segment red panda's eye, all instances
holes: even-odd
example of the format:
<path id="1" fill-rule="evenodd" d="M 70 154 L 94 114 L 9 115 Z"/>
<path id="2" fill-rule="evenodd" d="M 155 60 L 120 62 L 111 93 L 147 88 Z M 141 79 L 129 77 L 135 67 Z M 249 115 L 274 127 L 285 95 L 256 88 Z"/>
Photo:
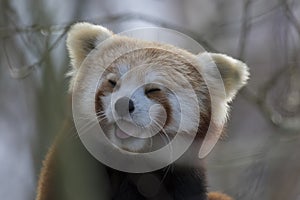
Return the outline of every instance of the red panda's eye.
<path id="1" fill-rule="evenodd" d="M 145 93 L 146 95 L 152 93 L 161 91 L 161 89 L 159 88 L 152 88 L 145 90 Z"/>
<path id="2" fill-rule="evenodd" d="M 116 85 L 116 81 L 112 80 L 108 80 L 109 84 L 110 83 L 112 87 L 115 87 Z"/>

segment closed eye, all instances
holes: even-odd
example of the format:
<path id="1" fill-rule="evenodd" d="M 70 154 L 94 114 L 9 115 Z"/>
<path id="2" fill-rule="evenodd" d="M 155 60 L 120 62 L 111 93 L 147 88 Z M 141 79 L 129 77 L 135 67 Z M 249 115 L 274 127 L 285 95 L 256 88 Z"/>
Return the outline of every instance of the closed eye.
<path id="1" fill-rule="evenodd" d="M 152 88 L 145 90 L 145 93 L 146 95 L 152 93 L 161 91 L 161 89 L 159 88 Z"/>
<path id="2" fill-rule="evenodd" d="M 108 81 L 112 86 L 113 87 L 117 86 L 116 85 L 116 81 L 112 80 L 108 80 Z"/>

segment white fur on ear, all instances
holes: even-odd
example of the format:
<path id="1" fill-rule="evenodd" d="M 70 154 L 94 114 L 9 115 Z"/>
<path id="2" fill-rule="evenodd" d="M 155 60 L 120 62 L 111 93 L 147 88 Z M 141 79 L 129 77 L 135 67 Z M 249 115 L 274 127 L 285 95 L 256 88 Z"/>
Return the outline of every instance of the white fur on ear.
<path id="1" fill-rule="evenodd" d="M 238 60 L 224 54 L 212 53 L 208 53 L 208 55 L 211 59 L 216 65 L 221 76 L 222 80 L 224 84 L 226 96 L 226 101 L 231 101 L 235 96 L 239 89 L 245 85 L 246 84 L 249 77 L 249 73 L 248 68 L 246 64 Z M 212 74 L 209 75 L 213 77 L 218 77 L 218 75 Z M 210 72 L 216 73 L 216 71 L 212 71 Z M 207 67 L 211 66 L 208 63 Z M 201 58 L 201 53 L 200 56 Z M 204 68 L 206 67 L 205 65 Z"/>
<path id="2" fill-rule="evenodd" d="M 211 53 L 210 55 L 216 64 L 218 68 L 224 83 L 227 99 L 229 101 L 231 101 L 234 97 L 239 89 L 246 84 L 249 77 L 249 73 L 247 65 L 239 60 L 233 58 L 229 56 L 222 54 Z"/>
<path id="3" fill-rule="evenodd" d="M 71 61 L 72 66 L 76 69 L 80 67 L 81 64 L 86 57 L 90 52 L 92 50 L 101 42 L 113 35 L 113 33 L 107 29 L 101 26 L 88 23 L 83 22 L 85 23 L 77 23 L 73 25 L 70 29 L 68 33 L 67 40 L 67 47 Z"/>
<path id="4" fill-rule="evenodd" d="M 223 132 L 218 129 L 222 130 L 225 123 L 227 119 L 229 110 L 228 102 L 232 101 L 238 91 L 241 87 L 245 85 L 248 79 L 249 75 L 248 67 L 242 62 L 233 58 L 223 54 L 209 53 L 205 52 L 197 55 L 198 60 L 202 68 L 205 81 L 208 86 L 209 92 L 211 97 L 212 120 L 216 127 L 219 127 L 215 129 L 209 129 L 204 139 L 199 152 L 199 158 L 204 158 L 212 149 L 217 142 Z"/>

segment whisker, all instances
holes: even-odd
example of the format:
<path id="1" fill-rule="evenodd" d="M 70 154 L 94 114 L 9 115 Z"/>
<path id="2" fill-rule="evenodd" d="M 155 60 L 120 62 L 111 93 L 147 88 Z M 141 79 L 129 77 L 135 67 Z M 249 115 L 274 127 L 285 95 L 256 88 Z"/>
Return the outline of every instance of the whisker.
<path id="1" fill-rule="evenodd" d="M 79 128 L 81 129 L 76 129 L 78 134 L 74 134 L 73 137 L 78 138 L 81 134 L 79 133 L 83 132 L 81 130 L 86 128 L 90 126 L 94 121 L 92 120 L 90 120 L 81 127 Z"/>
<path id="2" fill-rule="evenodd" d="M 171 141 L 168 135 L 162 126 L 155 120 L 153 120 L 154 124 L 160 128 L 161 132 L 160 133 L 162 132 L 167 140 L 168 140 L 168 145 Z M 172 145 L 170 145 L 171 156 L 172 156 L 173 150 Z"/>
<path id="3" fill-rule="evenodd" d="M 93 123 L 95 125 L 106 119 L 107 119 L 106 116 L 101 117 L 103 118 L 99 117 L 89 118 L 89 120 L 83 125 L 85 126 L 80 127 L 80 129 L 78 131 L 78 136 L 76 137 L 81 136 L 88 132 L 88 130 L 90 130 L 93 126 L 92 127 Z"/>
<path id="4" fill-rule="evenodd" d="M 166 144 L 170 144 L 171 142 L 171 141 L 168 135 L 161 125 L 155 120 L 153 120 L 154 124 L 159 127 L 161 131 L 159 133 L 162 138 L 163 138 L 163 139 L 165 143 L 165 139 L 167 139 L 168 140 Z M 162 184 L 166 177 L 171 167 L 170 165 L 168 166 L 167 166 L 165 174 L 164 173 L 163 177 L 160 182 Z M 172 145 L 170 145 L 171 159 L 172 161 L 173 150 Z M 162 134 L 163 132 L 163 136 Z"/>

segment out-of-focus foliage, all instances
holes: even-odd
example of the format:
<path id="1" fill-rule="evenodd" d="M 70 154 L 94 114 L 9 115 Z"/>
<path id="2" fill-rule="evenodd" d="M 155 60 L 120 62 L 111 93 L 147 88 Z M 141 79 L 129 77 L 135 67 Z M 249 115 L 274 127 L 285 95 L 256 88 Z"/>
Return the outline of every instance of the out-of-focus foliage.
<path id="1" fill-rule="evenodd" d="M 35 186 L 43 157 L 54 137 L 60 129 L 65 118 L 71 117 L 67 92 L 68 82 L 64 75 L 69 67 L 65 46 L 65 36 L 70 24 L 79 21 L 87 21 L 106 26 L 116 32 L 143 26 L 159 26 L 174 29 L 184 33 L 195 39 L 210 51 L 226 53 L 246 62 L 250 68 L 251 76 L 248 86 L 244 88 L 233 103 L 233 109 L 228 127 L 228 137 L 219 143 L 207 160 L 210 190 L 219 190 L 229 193 L 237 199 L 247 200 L 258 199 L 274 200 L 291 199 L 300 199 L 300 133 L 300 0 L 231 0 L 227 1 L 215 0 L 160 1 L 156 0 L 137 1 L 133 0 L 121 0 L 62 1 L 54 0 L 48 1 L 28 0 L 24 1 L 2 0 L 0 8 L 0 53 L 0 161 L 0 199 L 12 200 L 19 199 L 33 199 L 35 194 Z"/>

